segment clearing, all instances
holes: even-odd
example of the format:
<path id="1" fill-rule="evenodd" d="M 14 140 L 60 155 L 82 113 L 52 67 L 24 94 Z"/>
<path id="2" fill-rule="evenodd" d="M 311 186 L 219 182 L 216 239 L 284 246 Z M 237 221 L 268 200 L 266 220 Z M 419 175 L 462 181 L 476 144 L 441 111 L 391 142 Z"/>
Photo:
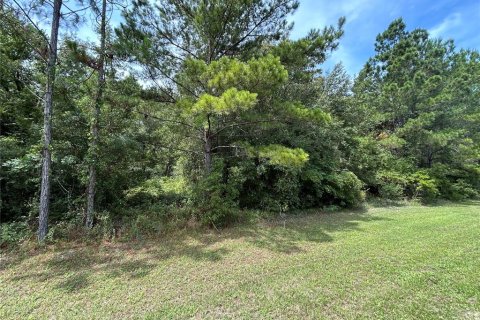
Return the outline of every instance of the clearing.
<path id="1" fill-rule="evenodd" d="M 427 207 L 416 205 L 330 213 L 310 212 L 306 215 L 288 218 L 286 222 L 280 221 L 253 226 L 244 226 L 215 232 L 185 231 L 161 239 L 130 243 L 103 243 L 99 245 L 59 245 L 29 252 L 2 253 L 0 264 L 0 319 L 46 318 L 67 319 L 179 318 L 302 319 L 480 319 L 480 202 Z"/>

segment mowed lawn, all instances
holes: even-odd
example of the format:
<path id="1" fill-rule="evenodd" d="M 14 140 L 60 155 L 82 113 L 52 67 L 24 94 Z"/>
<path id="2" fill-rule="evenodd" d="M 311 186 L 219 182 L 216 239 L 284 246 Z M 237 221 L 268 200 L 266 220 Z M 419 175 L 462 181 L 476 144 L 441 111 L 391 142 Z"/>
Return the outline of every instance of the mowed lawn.
<path id="1" fill-rule="evenodd" d="M 2 253 L 0 268 L 0 319 L 127 319 L 156 319 L 194 318 L 203 319 L 480 319 L 480 202 L 427 207 L 414 205 L 330 213 L 315 212 L 261 225 L 206 232 L 186 231 L 155 240 L 131 243 L 108 243 L 86 246 L 53 247 L 23 254 Z"/>

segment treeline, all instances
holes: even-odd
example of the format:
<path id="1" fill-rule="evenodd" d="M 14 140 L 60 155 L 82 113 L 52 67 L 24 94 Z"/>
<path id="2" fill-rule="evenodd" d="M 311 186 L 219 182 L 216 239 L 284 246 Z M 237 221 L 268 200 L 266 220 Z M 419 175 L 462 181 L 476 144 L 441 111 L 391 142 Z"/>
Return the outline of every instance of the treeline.
<path id="1" fill-rule="evenodd" d="M 300 39 L 289 39 L 290 24 L 287 19 L 300 5 L 294 0 L 190 0 L 134 1 L 122 7 L 110 0 L 92 1 L 86 6 L 61 2 L 22 2 L 6 0 L 1 9 L 0 40 L 0 165 L 2 242 L 18 240 L 36 230 L 40 242 L 47 237 L 59 237 L 81 228 L 111 236 L 113 232 L 156 233 L 194 221 L 216 228 L 252 218 L 262 212 L 281 212 L 312 207 L 351 207 L 360 205 L 368 196 L 391 200 L 410 198 L 431 202 L 440 199 L 459 200 L 478 197 L 480 190 L 480 53 L 456 48 L 451 40 L 432 39 L 425 29 L 408 30 L 401 18 L 392 22 L 386 31 L 377 36 L 374 55 L 353 80 L 339 64 L 327 74 L 321 66 L 341 40 L 345 18 L 340 18 L 337 25 L 313 30 Z M 90 23 L 99 40 L 92 43 L 84 41 L 73 26 L 83 19 Z M 123 19 L 120 27 L 111 28 L 110 16 L 121 9 Z M 48 29 L 39 14 L 49 17 Z"/>

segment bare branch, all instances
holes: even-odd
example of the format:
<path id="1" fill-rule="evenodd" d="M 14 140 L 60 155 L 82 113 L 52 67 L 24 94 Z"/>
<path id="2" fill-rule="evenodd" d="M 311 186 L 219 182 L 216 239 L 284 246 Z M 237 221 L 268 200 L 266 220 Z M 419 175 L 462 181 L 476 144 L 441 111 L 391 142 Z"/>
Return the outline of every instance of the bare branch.
<path id="1" fill-rule="evenodd" d="M 195 130 L 200 132 L 202 131 L 198 128 L 196 128 L 196 127 L 184 122 L 170 119 L 166 119 L 155 116 L 145 112 L 135 110 L 135 112 L 136 112 L 145 116 L 150 117 L 156 120 L 163 122 L 173 123 L 181 125 Z"/>
<path id="2" fill-rule="evenodd" d="M 35 29 L 37 29 L 44 39 L 47 45 L 49 45 L 49 41 L 47 37 L 45 36 L 43 32 L 36 24 L 25 10 L 16 0 L 12 0 L 18 7 L 23 13 L 24 15 L 27 19 L 32 25 Z"/>
<path id="3" fill-rule="evenodd" d="M 230 128 L 243 126 L 256 124 L 260 123 L 264 123 L 281 122 L 281 120 L 271 119 L 269 120 L 262 120 L 245 122 L 235 123 L 228 125 L 225 126 L 221 128 L 211 135 L 215 136 L 219 134 L 221 132 L 225 130 Z"/>

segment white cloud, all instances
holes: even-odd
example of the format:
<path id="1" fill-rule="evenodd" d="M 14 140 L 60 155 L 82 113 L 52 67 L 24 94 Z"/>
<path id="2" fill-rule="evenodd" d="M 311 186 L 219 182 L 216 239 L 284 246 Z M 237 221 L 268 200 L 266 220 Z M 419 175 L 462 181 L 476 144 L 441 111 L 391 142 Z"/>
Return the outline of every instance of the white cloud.
<path id="1" fill-rule="evenodd" d="M 431 36 L 436 38 L 440 37 L 444 37 L 452 33 L 453 30 L 462 25 L 462 14 L 458 12 L 456 12 L 449 15 L 440 23 L 435 26 L 429 30 L 429 32 Z"/>
<path id="2" fill-rule="evenodd" d="M 343 1 L 338 1 L 338 14 L 346 16 L 349 21 L 353 21 L 362 15 L 362 13 L 369 10 L 375 5 L 375 1 L 369 0 L 347 0 Z"/>
<path id="3" fill-rule="evenodd" d="M 305 35 L 311 28 L 322 28 L 336 23 L 339 17 L 346 16 L 345 35 L 341 40 L 339 49 L 333 53 L 323 68 L 332 68 L 335 63 L 342 61 L 345 67 L 350 74 L 358 73 L 367 59 L 374 54 L 374 45 L 377 34 L 383 32 L 393 20 L 399 17 L 403 17 L 408 29 L 423 28 L 428 29 L 433 38 L 454 39 L 458 48 L 480 49 L 480 23 L 480 0 L 440 0 L 432 2 L 431 0 L 400 0 L 396 1 L 374 0 L 338 0 L 333 2 L 325 0 L 301 0 L 300 9 L 290 20 L 295 22 L 295 27 L 292 33 L 292 38 L 299 38 Z"/>
<path id="4" fill-rule="evenodd" d="M 379 18 L 374 18 L 378 13 L 378 8 L 382 8 L 392 14 L 396 15 L 398 11 L 395 3 L 386 2 L 382 4 L 380 0 L 338 0 L 335 2 L 330 2 L 323 0 L 302 0 L 299 9 L 292 18 L 291 20 L 295 22 L 295 27 L 292 33 L 292 38 L 298 38 L 304 36 L 311 28 L 322 28 L 326 26 L 333 25 L 337 23 L 339 17 L 346 16 L 345 35 L 341 40 L 338 50 L 334 51 L 323 67 L 325 70 L 332 69 L 336 63 L 341 62 L 349 74 L 357 74 L 365 60 L 371 52 L 376 35 L 383 27 L 378 28 Z M 390 20 L 390 17 L 385 18 Z"/>
<path id="5" fill-rule="evenodd" d="M 312 0 L 302 0 L 299 9 L 290 20 L 295 22 L 295 27 L 293 31 L 293 37 L 295 38 L 303 36 L 312 28 L 322 28 L 336 23 L 340 17 L 345 16 L 347 20 L 347 24 L 355 21 L 360 18 L 369 17 L 371 12 L 375 10 L 378 0 L 339 0 L 334 3 L 326 1 Z"/>
<path id="6" fill-rule="evenodd" d="M 457 48 L 473 49 L 480 50 L 480 36 L 478 30 L 480 30 L 480 2 L 471 2 L 459 7 L 452 13 L 448 15 L 440 22 L 429 29 L 430 35 L 435 38 L 450 39 L 454 40 Z"/>
<path id="7" fill-rule="evenodd" d="M 362 65 L 363 61 L 359 61 L 358 57 L 353 54 L 345 45 L 340 44 L 338 50 L 334 51 L 330 57 L 327 61 L 323 66 L 324 71 L 331 71 L 335 65 L 341 63 L 349 75 L 353 75 L 358 73 L 359 69 Z"/>

